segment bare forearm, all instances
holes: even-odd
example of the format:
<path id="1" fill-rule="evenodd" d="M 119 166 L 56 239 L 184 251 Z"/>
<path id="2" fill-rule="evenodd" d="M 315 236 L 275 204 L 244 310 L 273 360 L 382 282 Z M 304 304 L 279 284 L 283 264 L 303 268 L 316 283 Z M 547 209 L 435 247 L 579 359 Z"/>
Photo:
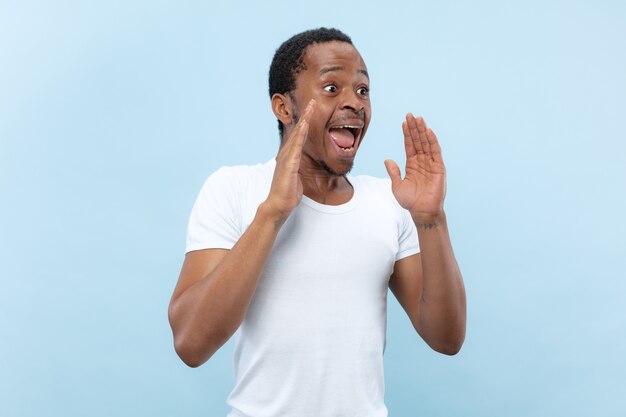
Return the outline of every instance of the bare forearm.
<path id="1" fill-rule="evenodd" d="M 309 121 L 315 109 L 316 100 L 310 100 L 300 119 L 283 142 L 276 157 L 276 164 L 268 197 L 258 208 L 254 220 L 229 252 L 204 252 L 193 258 L 186 258 L 175 294 L 170 304 L 169 315 L 177 353 L 189 366 L 197 366 L 203 363 L 228 340 L 242 322 L 256 289 L 261 272 L 271 251 L 280 227 L 301 201 L 303 190 L 302 180 L 299 172 L 303 146 L 308 135 Z M 189 271 L 184 270 L 189 262 Z"/>
<path id="2" fill-rule="evenodd" d="M 452 249 L 445 215 L 443 212 L 437 219 L 414 218 L 418 232 L 420 244 L 423 279 L 423 290 L 420 302 L 419 327 L 421 336 L 434 348 L 443 353 L 454 354 L 461 348 L 465 335 L 466 313 L 466 304 L 465 291 L 461 274 Z"/>
<path id="3" fill-rule="evenodd" d="M 176 349 L 183 360 L 191 366 L 197 366 L 203 363 L 229 339 L 241 323 L 256 289 L 260 274 L 273 245 L 281 224 L 261 204 L 252 223 L 240 239 L 209 274 L 188 288 L 170 304 L 170 320 L 174 334 Z"/>

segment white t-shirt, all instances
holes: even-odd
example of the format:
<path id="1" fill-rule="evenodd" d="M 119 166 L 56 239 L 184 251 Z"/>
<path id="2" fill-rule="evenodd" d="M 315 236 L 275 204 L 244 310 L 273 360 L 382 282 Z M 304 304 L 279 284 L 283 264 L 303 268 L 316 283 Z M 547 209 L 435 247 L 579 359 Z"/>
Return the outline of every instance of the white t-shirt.
<path id="1" fill-rule="evenodd" d="M 384 399 L 383 355 L 385 347 L 388 281 L 396 261 L 419 251 L 416 229 L 408 212 L 400 207 L 391 193 L 390 181 L 366 176 L 347 176 L 355 191 L 348 203 L 335 206 L 323 205 L 305 196 L 282 227 L 260 277 L 256 291 L 243 321 L 235 334 L 234 371 L 235 385 L 226 401 L 233 409 L 227 417 L 387 417 Z M 267 198 L 276 161 L 272 160 L 264 164 L 221 168 L 207 179 L 197 199 L 190 218 L 187 239 L 187 251 L 211 248 L 232 248 L 252 221 L 259 204 Z"/>

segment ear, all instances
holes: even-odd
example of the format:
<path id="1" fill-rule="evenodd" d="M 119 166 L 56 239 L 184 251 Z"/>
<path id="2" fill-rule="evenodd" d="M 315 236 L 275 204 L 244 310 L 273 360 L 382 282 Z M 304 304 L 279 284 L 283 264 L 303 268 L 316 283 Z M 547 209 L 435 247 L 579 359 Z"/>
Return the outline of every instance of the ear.
<path id="1" fill-rule="evenodd" d="M 275 93 L 271 99 L 272 110 L 277 119 L 281 121 L 286 127 L 291 124 L 293 120 L 293 104 L 290 98 L 286 95 Z"/>

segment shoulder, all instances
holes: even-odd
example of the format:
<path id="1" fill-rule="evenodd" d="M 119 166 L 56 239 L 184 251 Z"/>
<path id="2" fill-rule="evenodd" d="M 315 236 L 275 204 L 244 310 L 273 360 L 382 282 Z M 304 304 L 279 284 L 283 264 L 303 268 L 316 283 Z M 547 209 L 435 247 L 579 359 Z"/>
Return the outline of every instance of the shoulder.
<path id="1" fill-rule="evenodd" d="M 275 165 L 275 159 L 266 162 L 252 165 L 223 166 L 212 173 L 205 181 L 203 188 L 209 188 L 222 185 L 235 186 L 241 186 L 245 187 L 252 183 L 261 182 L 272 177 Z"/>
<path id="2" fill-rule="evenodd" d="M 210 175 L 209 179 L 213 177 L 222 178 L 238 178 L 255 177 L 272 174 L 275 166 L 275 160 L 272 159 L 264 163 L 260 163 L 252 165 L 246 165 L 224 166 L 221 167 Z"/>

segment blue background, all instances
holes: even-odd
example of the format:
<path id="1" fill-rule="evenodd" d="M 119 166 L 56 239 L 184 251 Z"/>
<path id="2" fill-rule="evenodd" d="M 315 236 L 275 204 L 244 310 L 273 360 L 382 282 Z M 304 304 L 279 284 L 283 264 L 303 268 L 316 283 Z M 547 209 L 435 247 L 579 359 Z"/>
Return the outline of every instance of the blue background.
<path id="1" fill-rule="evenodd" d="M 373 120 L 353 172 L 385 176 L 384 158 L 404 162 L 400 123 L 408 110 L 424 116 L 441 140 L 448 169 L 447 210 L 454 247 L 464 275 L 468 298 L 468 334 L 462 353 L 450 358 L 431 352 L 413 330 L 405 314 L 390 294 L 386 373 L 386 399 L 391 416 L 623 416 L 626 411 L 626 325 L 624 155 L 626 108 L 626 5 L 618 1 L 430 2 L 396 2 L 232 3 L 145 1 L 0 1 L 0 389 L 0 416 L 226 416 L 225 400 L 232 386 L 232 339 L 202 368 L 188 369 L 174 354 L 166 309 L 183 260 L 186 221 L 202 181 L 219 166 L 266 161 L 276 153 L 278 137 L 267 94 L 267 72 L 272 55 L 281 42 L 299 31 L 320 26 L 336 26 L 349 34 L 364 57 L 372 79 Z"/>

